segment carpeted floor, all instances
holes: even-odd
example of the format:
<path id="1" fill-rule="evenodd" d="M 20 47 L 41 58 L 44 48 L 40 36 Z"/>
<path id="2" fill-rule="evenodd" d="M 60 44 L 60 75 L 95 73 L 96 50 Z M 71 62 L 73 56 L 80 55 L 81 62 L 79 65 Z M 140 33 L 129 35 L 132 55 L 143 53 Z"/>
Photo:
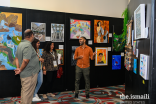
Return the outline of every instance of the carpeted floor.
<path id="1" fill-rule="evenodd" d="M 122 104 L 123 100 L 121 98 L 120 100 L 120 95 L 123 94 L 125 94 L 125 86 L 123 85 L 119 85 L 117 86 L 113 86 L 98 88 L 94 88 L 90 89 L 90 98 L 88 99 L 86 99 L 85 92 L 85 90 L 80 90 L 79 98 L 77 99 L 74 98 L 74 91 L 70 91 L 62 92 L 54 93 L 57 95 L 54 97 L 49 97 L 48 95 L 48 99 L 43 99 L 41 94 L 40 96 L 39 94 L 39 97 L 43 100 L 39 102 L 34 102 L 31 104 Z M 7 98 L 3 98 L 1 99 L 0 97 L 0 104 L 20 104 L 20 97 L 9 97 Z"/>

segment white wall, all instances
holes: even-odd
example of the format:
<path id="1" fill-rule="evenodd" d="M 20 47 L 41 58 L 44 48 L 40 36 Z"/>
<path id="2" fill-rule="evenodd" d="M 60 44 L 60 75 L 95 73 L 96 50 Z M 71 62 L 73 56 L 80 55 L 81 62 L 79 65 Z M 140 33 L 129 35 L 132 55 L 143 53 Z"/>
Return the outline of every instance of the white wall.
<path id="1" fill-rule="evenodd" d="M 66 12 L 71 13 L 86 14 L 95 15 L 104 16 L 113 17 L 117 17 L 121 18 L 122 13 L 127 6 L 128 2 L 128 0 L 10 0 L 10 6 L 13 7 L 26 8 L 33 9 L 44 10 L 53 11 Z"/>

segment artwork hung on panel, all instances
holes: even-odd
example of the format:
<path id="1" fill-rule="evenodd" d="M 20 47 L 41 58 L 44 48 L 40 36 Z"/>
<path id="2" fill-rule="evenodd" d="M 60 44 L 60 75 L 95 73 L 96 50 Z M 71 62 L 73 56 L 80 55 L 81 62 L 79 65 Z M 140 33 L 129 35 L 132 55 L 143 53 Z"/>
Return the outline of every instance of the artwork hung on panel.
<path id="1" fill-rule="evenodd" d="M 12 70 L 16 69 L 15 56 L 16 51 L 19 43 L 21 42 L 22 38 L 22 13 L 16 13 L 4 12 L 0 12 L 0 70 Z"/>
<path id="2" fill-rule="evenodd" d="M 109 43 L 109 21 L 101 20 L 94 20 L 94 43 Z"/>
<path id="3" fill-rule="evenodd" d="M 54 42 L 64 42 L 64 24 L 56 24 L 52 23 L 51 26 L 51 41 Z"/>
<path id="4" fill-rule="evenodd" d="M 64 65 L 64 50 L 62 49 L 56 49 L 56 52 L 58 56 L 58 64 L 63 65 Z M 60 59 L 61 57 L 61 61 Z"/>
<path id="5" fill-rule="evenodd" d="M 133 23 L 132 19 L 127 25 L 127 29 L 126 42 L 126 46 L 127 48 L 131 48 L 131 42 L 132 38 L 131 40 L 132 36 L 132 21 Z"/>
<path id="6" fill-rule="evenodd" d="M 133 55 L 136 55 L 136 41 L 133 41 Z"/>
<path id="7" fill-rule="evenodd" d="M 112 70 L 116 70 L 121 69 L 121 55 L 112 55 Z"/>
<path id="8" fill-rule="evenodd" d="M 44 49 L 39 49 L 40 55 L 42 56 Z"/>
<path id="9" fill-rule="evenodd" d="M 133 46 L 134 34 L 134 30 L 132 30 L 132 46 Z"/>
<path id="10" fill-rule="evenodd" d="M 71 66 L 75 66 L 77 62 L 78 61 L 74 59 L 75 51 L 77 47 L 80 47 L 78 46 L 72 46 L 71 57 Z"/>
<path id="11" fill-rule="evenodd" d="M 46 23 L 43 23 L 31 22 L 31 29 L 33 32 L 36 39 L 40 40 L 40 42 L 45 42 L 46 40 L 45 41 L 46 37 Z"/>
<path id="12" fill-rule="evenodd" d="M 126 69 L 129 71 L 131 68 L 131 56 L 132 52 L 127 52 L 126 50 L 125 55 L 124 64 Z"/>
<path id="13" fill-rule="evenodd" d="M 83 36 L 87 39 L 91 39 L 91 21 L 86 20 L 82 20 L 70 19 L 70 39 L 78 39 L 82 36 Z"/>
<path id="14" fill-rule="evenodd" d="M 147 38 L 145 36 L 145 4 L 140 4 L 134 12 L 134 25 L 135 35 L 135 39 Z"/>
<path id="15" fill-rule="evenodd" d="M 146 80 L 150 79 L 149 78 L 149 70 L 148 72 L 149 68 L 149 56 L 148 55 L 140 54 L 140 75 Z"/>
<path id="16" fill-rule="evenodd" d="M 96 53 L 95 62 L 95 66 L 107 66 L 108 64 L 108 48 L 106 47 L 95 47 L 95 50 L 97 54 Z"/>
<path id="17" fill-rule="evenodd" d="M 136 75 L 137 73 L 137 59 L 134 59 L 133 66 L 133 71 Z"/>

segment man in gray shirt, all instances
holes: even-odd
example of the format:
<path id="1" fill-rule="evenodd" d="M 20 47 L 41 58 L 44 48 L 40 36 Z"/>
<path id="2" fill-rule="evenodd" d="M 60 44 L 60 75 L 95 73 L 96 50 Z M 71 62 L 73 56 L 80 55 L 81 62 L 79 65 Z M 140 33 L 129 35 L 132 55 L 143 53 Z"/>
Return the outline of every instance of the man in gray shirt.
<path id="1" fill-rule="evenodd" d="M 32 102 L 33 94 L 36 86 L 38 73 L 40 69 L 39 64 L 39 59 L 35 50 L 32 46 L 31 43 L 34 39 L 34 35 L 32 31 L 30 29 L 26 29 L 24 33 L 24 37 L 25 39 L 21 41 L 21 42 L 18 46 L 16 53 L 16 59 L 15 57 L 16 63 L 17 70 L 16 68 L 15 73 L 15 75 L 20 74 L 21 84 L 22 85 L 21 92 L 21 104 L 31 104 Z"/>

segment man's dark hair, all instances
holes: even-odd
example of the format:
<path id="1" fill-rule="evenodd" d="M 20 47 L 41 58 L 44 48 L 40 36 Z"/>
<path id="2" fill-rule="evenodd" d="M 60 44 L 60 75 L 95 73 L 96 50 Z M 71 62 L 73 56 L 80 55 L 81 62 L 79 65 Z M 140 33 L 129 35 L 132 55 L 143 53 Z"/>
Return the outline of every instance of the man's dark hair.
<path id="1" fill-rule="evenodd" d="M 30 38 L 30 37 L 33 33 L 33 31 L 31 30 L 26 30 L 24 33 L 24 38 Z"/>
<path id="2" fill-rule="evenodd" d="M 84 39 L 87 40 L 86 37 L 82 36 L 80 37 Z"/>
<path id="3" fill-rule="evenodd" d="M 103 55 L 103 53 L 99 53 L 99 55 Z"/>
<path id="4" fill-rule="evenodd" d="M 36 52 L 37 52 L 37 50 L 36 43 L 40 41 L 38 39 L 34 39 L 33 43 L 32 41 L 32 46 L 33 46 Z"/>
<path id="5" fill-rule="evenodd" d="M 50 53 L 50 47 L 53 42 L 47 42 L 46 47 L 45 45 L 44 51 L 47 51 L 45 52 Z M 56 52 L 55 48 L 55 44 L 54 43 L 54 47 L 53 51 Z"/>

